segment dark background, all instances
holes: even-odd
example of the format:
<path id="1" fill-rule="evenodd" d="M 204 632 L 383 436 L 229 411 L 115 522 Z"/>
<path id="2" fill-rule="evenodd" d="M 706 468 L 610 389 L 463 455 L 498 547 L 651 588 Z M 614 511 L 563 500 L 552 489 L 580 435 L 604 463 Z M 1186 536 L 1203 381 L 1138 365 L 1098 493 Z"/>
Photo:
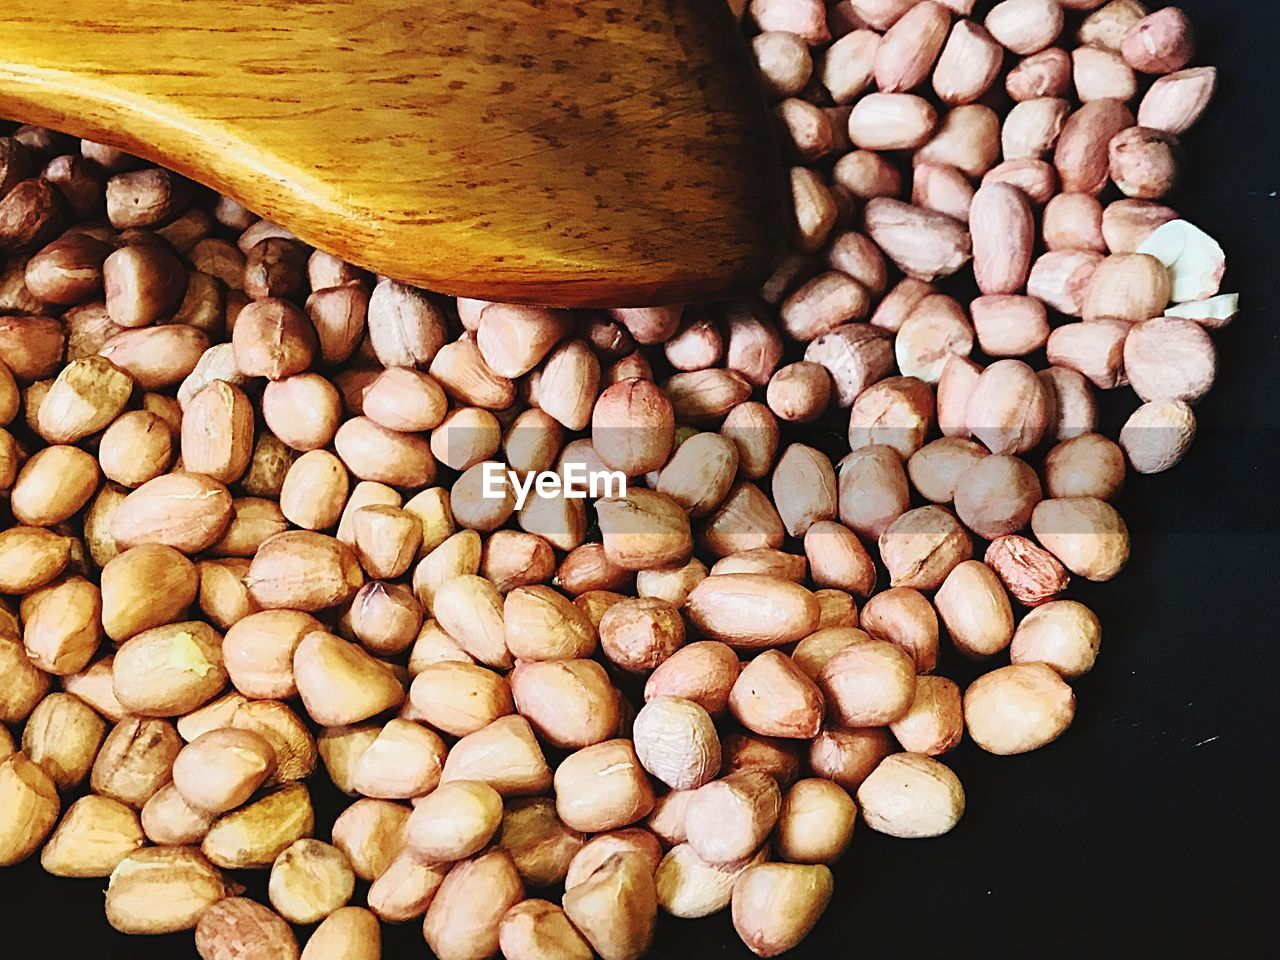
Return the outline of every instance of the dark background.
<path id="1" fill-rule="evenodd" d="M 939 954 L 1026 958 L 1074 954 L 1200 956 L 1236 953 L 1259 938 L 1275 883 L 1277 791 L 1276 707 L 1280 533 L 1276 415 L 1280 344 L 1276 330 L 1280 282 L 1280 118 L 1274 2 L 1184 0 L 1200 32 L 1200 62 L 1220 67 L 1220 92 L 1206 119 L 1186 135 L 1187 177 L 1171 204 L 1221 241 L 1229 260 L 1224 291 L 1240 291 L 1242 308 L 1238 322 L 1217 335 L 1221 366 L 1217 386 L 1198 408 L 1201 432 L 1186 461 L 1168 475 L 1129 478 L 1120 507 L 1134 534 L 1133 560 L 1117 581 L 1072 590 L 1098 612 L 1103 625 L 1103 647 L 1096 670 L 1076 683 L 1078 710 L 1074 725 L 1058 743 L 1024 757 L 991 757 L 967 743 L 948 759 L 967 789 L 968 811 L 952 834 L 930 841 L 896 841 L 859 826 L 850 853 L 836 870 L 836 899 L 812 935 L 792 956 L 916 957 Z M 150 939 L 124 938 L 109 930 L 100 908 L 105 881 L 73 881 L 46 876 L 35 861 L 0 873 L 0 916 L 6 920 L 4 955 L 24 942 L 61 956 L 178 960 L 195 955 L 189 934 Z M 661 919 L 653 956 L 748 957 L 724 914 L 696 922 Z M 387 933 L 384 955 L 390 959 L 426 956 L 417 923 Z"/>

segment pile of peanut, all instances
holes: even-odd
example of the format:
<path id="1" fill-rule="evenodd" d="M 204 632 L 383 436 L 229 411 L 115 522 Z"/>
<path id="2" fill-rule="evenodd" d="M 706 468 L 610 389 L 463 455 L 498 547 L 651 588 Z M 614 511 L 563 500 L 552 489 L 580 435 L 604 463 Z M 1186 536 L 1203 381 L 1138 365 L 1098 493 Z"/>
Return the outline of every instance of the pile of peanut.
<path id="1" fill-rule="evenodd" d="M 1092 668 L 1101 641 L 1097 617 L 1067 595 L 1072 578 L 1110 580 L 1127 562 L 1130 538 L 1113 502 L 1129 471 L 1161 472 L 1184 456 L 1216 367 L 1210 331 L 1235 317 L 1219 245 L 1159 202 L 1179 179 L 1180 140 L 1209 104 L 1216 71 L 1194 66 L 1191 28 L 1176 7 L 1149 13 L 1137 0 L 1009 0 L 975 14 L 971 0 L 752 0 L 744 18 L 788 158 L 796 216 L 790 251 L 756 298 L 725 304 L 573 312 L 434 296 L 336 260 L 237 204 L 115 149 L 25 125 L 0 140 L 0 484 L 7 505 L 0 545 L 0 865 L 36 856 L 53 875 L 106 878 L 105 915 L 116 930 L 145 935 L 192 929 L 204 960 L 363 960 L 380 956 L 379 923 L 418 923 L 439 960 L 637 959 L 650 947 L 658 911 L 696 918 L 729 908 L 742 941 L 764 958 L 795 947 L 822 915 L 856 823 L 898 838 L 933 837 L 955 827 L 965 791 L 942 758 L 965 738 L 996 755 L 1031 751 L 1061 736 L 1075 714 L 1071 681 Z M 626 495 L 579 499 L 511 483 L 572 466 L 626 474 Z M 1141 402 L 1115 441 L 1096 432 L 1096 392 L 1130 386 Z M 333 824 L 317 824 L 307 781 L 325 775 L 352 801 Z M 965 690 L 936 672 L 941 652 L 990 668 Z M 242 870 L 269 870 L 269 907 L 237 895 Z M 837 463 L 808 439 L 834 424 L 849 440 Z M 978 298 L 946 281 L 972 265 Z"/>

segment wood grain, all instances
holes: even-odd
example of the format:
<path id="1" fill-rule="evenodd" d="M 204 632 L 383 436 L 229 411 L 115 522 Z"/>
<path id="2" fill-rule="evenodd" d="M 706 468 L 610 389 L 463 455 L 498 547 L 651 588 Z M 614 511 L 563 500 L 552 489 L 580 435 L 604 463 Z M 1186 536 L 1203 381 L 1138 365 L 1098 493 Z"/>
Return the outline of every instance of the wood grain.
<path id="1" fill-rule="evenodd" d="M 704 0 L 253 0 L 10 0 L 0 8 L 0 114 L 99 140 L 164 164 L 287 226 L 305 240 L 378 272 L 454 295 L 568 306 L 643 305 L 712 297 L 750 286 L 768 268 L 784 230 L 783 174 L 767 111 L 751 72 L 749 52 L 725 3 Z"/>

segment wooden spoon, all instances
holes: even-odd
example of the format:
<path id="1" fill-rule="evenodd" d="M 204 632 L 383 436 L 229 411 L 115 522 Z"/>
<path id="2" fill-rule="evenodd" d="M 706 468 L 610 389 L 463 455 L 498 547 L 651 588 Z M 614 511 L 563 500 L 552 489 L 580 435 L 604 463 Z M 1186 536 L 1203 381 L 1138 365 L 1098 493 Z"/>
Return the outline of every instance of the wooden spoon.
<path id="1" fill-rule="evenodd" d="M 740 31 L 722 0 L 63 0 L 8 0 L 0 10 L 0 113 L 108 144 L 165 165 L 234 198 L 313 244 L 359 265 L 434 290 L 461 296 L 565 306 L 644 305 L 710 298 L 747 289 L 768 269 L 784 227 L 783 174 L 765 105 Z"/>

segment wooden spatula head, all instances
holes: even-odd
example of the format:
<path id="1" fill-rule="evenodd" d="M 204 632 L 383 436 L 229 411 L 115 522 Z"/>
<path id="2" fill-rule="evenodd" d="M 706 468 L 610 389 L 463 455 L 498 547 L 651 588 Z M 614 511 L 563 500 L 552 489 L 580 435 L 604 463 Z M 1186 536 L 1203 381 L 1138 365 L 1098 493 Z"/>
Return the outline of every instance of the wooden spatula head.
<path id="1" fill-rule="evenodd" d="M 784 229 L 783 171 L 746 47 L 724 0 L 314 0 L 290 3 L 265 0 L 9 0 L 0 11 L 0 114 L 108 143 L 176 170 L 239 201 L 321 248 L 374 271 L 453 295 L 564 306 L 645 305 L 714 297 L 746 289 L 768 269 Z"/>

